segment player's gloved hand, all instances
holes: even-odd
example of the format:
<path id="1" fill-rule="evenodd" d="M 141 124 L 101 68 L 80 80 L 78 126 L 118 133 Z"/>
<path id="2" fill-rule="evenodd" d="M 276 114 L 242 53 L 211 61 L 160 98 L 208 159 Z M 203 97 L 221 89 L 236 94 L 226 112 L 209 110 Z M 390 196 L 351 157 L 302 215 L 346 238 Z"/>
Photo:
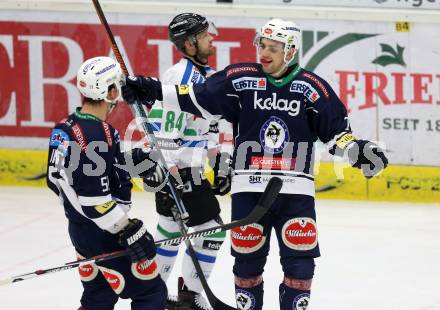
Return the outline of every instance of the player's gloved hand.
<path id="1" fill-rule="evenodd" d="M 158 191 L 155 198 L 156 202 L 156 212 L 162 215 L 172 217 L 173 215 L 171 211 L 171 207 L 173 207 L 176 203 L 174 198 L 171 192 L 168 188 L 167 185 L 164 189 L 163 187 L 159 192 Z M 176 184 L 176 190 L 177 190 L 176 194 L 180 197 L 182 197 L 182 196 L 184 185 L 180 184 Z"/>
<path id="2" fill-rule="evenodd" d="M 355 140 L 348 144 L 346 148 L 347 153 L 349 161 L 352 166 L 356 168 L 362 169 L 362 172 L 365 177 L 370 178 L 376 175 L 381 171 L 386 168 L 388 164 L 388 160 L 385 155 L 383 151 L 379 148 L 377 144 L 367 140 Z"/>
<path id="3" fill-rule="evenodd" d="M 122 87 L 123 98 L 129 103 L 133 104 L 137 98 L 143 104 L 150 108 L 154 104 L 155 100 L 163 100 L 161 82 L 153 78 L 140 76 L 127 76 L 126 81 L 126 85 Z"/>
<path id="4" fill-rule="evenodd" d="M 214 168 L 213 167 L 214 173 L 214 181 L 211 187 L 215 195 L 219 195 L 223 196 L 230 192 L 231 188 L 231 178 L 232 170 L 231 166 L 232 160 L 230 154 L 226 153 L 219 153 L 216 158 L 216 162 Z"/>
<path id="5" fill-rule="evenodd" d="M 156 170 L 158 157 L 154 155 L 157 154 L 147 147 L 147 149 L 141 148 L 135 148 L 130 151 L 124 154 L 130 175 L 135 176 L 142 176 L 140 177 L 148 176 Z"/>
<path id="6" fill-rule="evenodd" d="M 119 244 L 127 249 L 127 251 L 133 263 L 144 259 L 152 260 L 156 254 L 156 248 L 153 237 L 147 230 L 142 221 L 138 219 L 129 219 L 129 223 L 119 234 Z"/>
<path id="7" fill-rule="evenodd" d="M 165 177 L 165 176 L 161 168 L 160 168 L 158 164 L 155 169 L 155 170 L 148 174 L 143 176 L 144 190 L 151 192 L 155 192 L 162 189 L 164 185 Z"/>

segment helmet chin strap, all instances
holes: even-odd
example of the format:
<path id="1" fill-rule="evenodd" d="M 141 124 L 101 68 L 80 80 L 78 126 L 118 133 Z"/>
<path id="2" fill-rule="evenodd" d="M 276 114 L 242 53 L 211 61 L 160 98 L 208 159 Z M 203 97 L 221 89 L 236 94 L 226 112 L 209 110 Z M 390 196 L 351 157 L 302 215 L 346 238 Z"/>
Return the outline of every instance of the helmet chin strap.
<path id="1" fill-rule="evenodd" d="M 277 77 L 282 75 L 288 67 L 292 61 L 293 61 L 297 50 L 295 48 L 295 52 L 292 55 L 291 59 L 288 62 L 286 59 L 286 54 L 288 53 L 285 53 L 284 60 L 284 64 L 281 69 L 276 72 L 273 74 L 271 74 L 275 77 L 276 75 Z"/>
<path id="2" fill-rule="evenodd" d="M 110 112 L 115 108 L 118 103 L 118 102 L 121 97 L 121 91 L 117 92 L 119 93 L 118 97 L 114 98 L 116 99 L 110 100 L 106 97 L 105 99 L 104 97 L 104 100 L 105 102 L 110 103 L 110 108 L 109 112 Z"/>

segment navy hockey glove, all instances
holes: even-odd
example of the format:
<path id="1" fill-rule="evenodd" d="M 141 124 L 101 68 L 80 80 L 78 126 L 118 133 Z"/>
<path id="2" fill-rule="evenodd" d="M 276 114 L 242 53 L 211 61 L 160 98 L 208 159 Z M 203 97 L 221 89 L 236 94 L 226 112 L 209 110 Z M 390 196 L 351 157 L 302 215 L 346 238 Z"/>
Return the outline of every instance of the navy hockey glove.
<path id="1" fill-rule="evenodd" d="M 154 258 L 156 254 L 156 248 L 153 237 L 147 230 L 142 221 L 138 219 L 129 219 L 129 223 L 119 234 L 119 244 L 126 248 L 132 262 L 137 262 L 141 260 L 146 259 L 150 260 Z"/>
<path id="2" fill-rule="evenodd" d="M 126 79 L 126 85 L 122 89 L 123 97 L 128 103 L 133 104 L 137 98 L 142 104 L 143 104 L 150 108 L 154 104 L 155 100 L 162 100 L 162 89 L 161 82 L 149 77 L 137 76 L 128 76 Z"/>
<path id="3" fill-rule="evenodd" d="M 215 195 L 219 195 L 223 196 L 230 192 L 231 188 L 231 177 L 232 171 L 231 166 L 232 160 L 230 154 L 226 153 L 217 154 L 216 161 L 214 168 L 213 167 L 214 173 L 214 181 L 211 187 Z"/>
<path id="4" fill-rule="evenodd" d="M 388 164 L 388 160 L 385 155 L 383 151 L 374 143 L 370 141 L 366 140 L 355 140 L 348 144 L 347 147 L 348 158 L 351 165 L 356 168 L 361 169 L 364 176 L 370 178 L 378 174 L 382 170 L 386 168 Z"/>

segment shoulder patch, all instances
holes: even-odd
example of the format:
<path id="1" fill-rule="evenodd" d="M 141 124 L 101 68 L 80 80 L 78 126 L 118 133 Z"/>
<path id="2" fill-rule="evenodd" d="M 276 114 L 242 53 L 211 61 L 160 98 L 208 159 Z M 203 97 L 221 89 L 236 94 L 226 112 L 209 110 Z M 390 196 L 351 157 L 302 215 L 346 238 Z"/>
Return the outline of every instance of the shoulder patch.
<path id="1" fill-rule="evenodd" d="M 290 90 L 290 92 L 300 93 L 304 95 L 310 102 L 314 102 L 320 98 L 319 94 L 314 87 L 310 84 L 304 81 L 298 80 L 297 82 L 296 80 L 291 83 Z"/>
<path id="2" fill-rule="evenodd" d="M 54 129 L 53 129 L 51 134 L 50 141 L 49 145 L 54 147 L 58 147 L 60 145 L 64 145 L 65 141 L 66 142 L 68 143 L 70 139 L 68 134 L 66 132 L 61 129 L 56 128 Z"/>
<path id="3" fill-rule="evenodd" d="M 328 91 L 321 81 L 315 76 L 309 73 L 306 72 L 302 74 L 304 77 L 309 79 L 315 83 L 321 90 L 324 94 L 326 98 L 330 98 L 328 97 L 330 96 Z"/>
<path id="4" fill-rule="evenodd" d="M 235 67 L 230 69 L 226 71 L 226 77 L 230 76 L 230 75 L 247 72 L 258 72 L 258 70 L 256 67 L 248 66 L 242 66 L 238 67 Z"/>

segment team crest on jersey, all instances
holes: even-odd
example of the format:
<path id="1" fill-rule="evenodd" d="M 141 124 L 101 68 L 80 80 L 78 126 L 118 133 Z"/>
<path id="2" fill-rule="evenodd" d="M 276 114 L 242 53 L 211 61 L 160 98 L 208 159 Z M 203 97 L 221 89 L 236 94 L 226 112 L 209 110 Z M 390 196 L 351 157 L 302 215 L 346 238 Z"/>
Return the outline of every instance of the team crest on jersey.
<path id="1" fill-rule="evenodd" d="M 67 133 L 60 129 L 53 129 L 50 140 L 50 146 L 56 147 L 64 156 L 66 156 L 68 152 L 69 141 L 69 137 Z"/>
<path id="2" fill-rule="evenodd" d="M 254 223 L 249 225 L 237 227 L 231 230 L 231 245 L 234 250 L 239 253 L 249 253 L 254 252 L 260 249 L 264 245 L 266 238 L 263 234 L 263 226 L 256 223 Z"/>
<path id="3" fill-rule="evenodd" d="M 52 134 L 51 132 L 50 146 L 58 147 L 58 146 L 63 144 L 65 141 L 69 141 L 69 137 L 67 133 L 60 129 L 53 129 Z"/>
<path id="4" fill-rule="evenodd" d="M 295 297 L 295 298 L 292 305 L 292 309 L 295 310 L 306 310 L 308 307 L 310 300 L 310 296 L 308 293 L 304 293 Z"/>
<path id="5" fill-rule="evenodd" d="M 269 120 L 264 123 L 260 130 L 260 140 L 263 147 L 265 151 L 274 154 L 282 152 L 286 146 L 290 138 L 288 128 L 284 121 L 278 117 L 272 116 Z"/>
<path id="6" fill-rule="evenodd" d="M 242 77 L 231 81 L 233 86 L 236 91 L 251 90 L 266 90 L 266 87 L 267 83 L 266 78 L 246 77 Z"/>
<path id="7" fill-rule="evenodd" d="M 316 247 L 318 242 L 317 235 L 316 222 L 311 218 L 303 217 L 301 218 L 297 218 L 291 219 L 284 224 L 281 232 L 283 241 L 286 246 L 292 249 L 302 251 L 310 250 Z"/>
<path id="8" fill-rule="evenodd" d="M 155 260 L 148 260 L 144 259 L 132 264 L 131 267 L 132 272 L 135 277 L 140 279 L 143 280 L 150 280 L 154 278 L 158 275 L 158 268 L 157 264 Z"/>
<path id="9" fill-rule="evenodd" d="M 254 296 L 250 292 L 240 289 L 236 289 L 236 302 L 238 309 L 243 310 L 251 310 L 255 309 L 256 301 Z"/>
<path id="10" fill-rule="evenodd" d="M 99 268 L 102 273 L 104 277 L 116 294 L 120 294 L 123 290 L 125 286 L 125 280 L 121 273 L 120 273 L 115 270 L 114 270 L 100 266 L 99 267 Z"/>
<path id="11" fill-rule="evenodd" d="M 304 95 L 310 102 L 314 102 L 318 100 L 320 97 L 319 93 L 317 92 L 315 88 L 311 86 L 312 85 L 304 81 L 293 81 L 291 84 L 290 88 L 290 92 L 300 93 Z"/>

